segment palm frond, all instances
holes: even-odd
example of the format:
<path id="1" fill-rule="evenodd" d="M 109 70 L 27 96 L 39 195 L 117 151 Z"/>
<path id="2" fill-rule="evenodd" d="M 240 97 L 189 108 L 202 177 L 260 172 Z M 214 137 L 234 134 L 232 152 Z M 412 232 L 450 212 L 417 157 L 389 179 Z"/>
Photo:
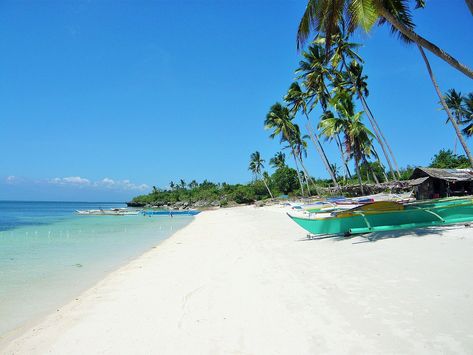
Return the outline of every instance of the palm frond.
<path id="1" fill-rule="evenodd" d="M 348 8 L 349 32 L 353 32 L 356 28 L 356 27 L 361 26 L 365 32 L 369 32 L 379 17 L 376 9 L 375 5 L 372 0 L 352 0 L 349 5 Z"/>

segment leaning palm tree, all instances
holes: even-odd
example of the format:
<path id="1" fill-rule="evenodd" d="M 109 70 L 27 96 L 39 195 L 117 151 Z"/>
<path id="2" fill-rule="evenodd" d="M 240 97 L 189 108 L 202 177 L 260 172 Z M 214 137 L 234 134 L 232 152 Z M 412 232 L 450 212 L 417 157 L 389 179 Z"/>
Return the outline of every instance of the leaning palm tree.
<path id="1" fill-rule="evenodd" d="M 298 173 L 298 178 L 301 189 L 301 192 L 304 196 L 304 188 L 299 172 L 299 166 L 297 162 L 297 158 L 292 139 L 291 138 L 295 129 L 292 116 L 288 108 L 279 103 L 275 103 L 270 109 L 266 117 L 264 124 L 266 129 L 272 129 L 272 133 L 270 134 L 270 138 L 280 137 L 280 142 L 288 142 L 290 146 L 292 155 L 294 159 L 295 166 Z"/>
<path id="2" fill-rule="evenodd" d="M 339 150 L 341 158 L 345 172 L 345 179 L 351 179 L 352 177 L 350 170 L 347 164 L 347 160 L 345 152 L 342 142 L 340 138 L 341 130 L 334 130 L 328 134 L 324 129 L 323 121 L 335 118 L 333 111 L 327 110 L 321 115 L 319 123 L 317 128 L 321 129 L 322 135 L 324 135 L 326 139 L 330 140 L 334 140 Z"/>
<path id="3" fill-rule="evenodd" d="M 271 158 L 269 162 L 270 166 L 271 166 L 276 169 L 285 167 L 286 166 L 285 159 L 285 154 L 282 152 L 278 152 L 273 156 L 275 157 Z"/>
<path id="4" fill-rule="evenodd" d="M 396 159 L 392 150 L 368 104 L 366 98 L 369 94 L 366 82 L 367 76 L 363 74 L 363 68 L 357 61 L 352 61 L 347 68 L 348 75 L 353 81 L 356 93 L 362 105 L 368 119 L 372 127 L 378 143 L 382 150 L 387 163 L 390 169 L 393 179 L 396 180 L 394 173 L 395 170 L 398 178 L 400 178 L 400 174 Z"/>
<path id="5" fill-rule="evenodd" d="M 383 152 L 394 179 L 395 181 L 394 170 L 391 161 L 391 157 L 399 179 L 400 177 L 399 169 L 394 154 L 383 133 L 376 119 L 368 105 L 366 98 L 370 94 L 366 84 L 367 76 L 363 74 L 363 66 L 358 62 L 363 62 L 363 59 L 359 56 L 355 50 L 359 47 L 359 44 L 350 42 L 343 20 L 336 34 L 332 36 L 333 47 L 332 51 L 331 60 L 332 65 L 335 69 L 340 63 L 341 68 L 338 77 L 341 76 L 342 86 L 348 83 L 348 89 L 356 94 L 362 105 L 366 115 L 373 129 L 380 146 Z M 319 43 L 325 43 L 327 40 L 319 35 L 315 40 Z M 347 59 L 352 60 L 348 65 Z"/>
<path id="6" fill-rule="evenodd" d="M 462 124 L 462 119 L 466 112 L 464 107 L 462 94 L 454 89 L 450 89 L 444 96 L 445 102 L 447 106 L 450 110 L 456 120 L 458 124 Z M 447 123 L 451 119 L 447 118 Z M 455 145 L 456 147 L 456 140 Z"/>
<path id="7" fill-rule="evenodd" d="M 450 89 L 444 96 L 445 102 L 453 114 L 458 123 L 461 124 L 463 120 L 463 118 L 466 114 L 466 110 L 464 104 L 464 98 L 462 94 L 454 89 Z M 447 123 L 449 120 L 447 118 Z"/>
<path id="8" fill-rule="evenodd" d="M 309 133 L 309 136 L 313 143 L 318 153 L 321 158 L 323 163 L 333 182 L 335 187 L 338 187 L 338 184 L 322 145 L 317 135 L 314 131 L 310 122 L 307 105 L 307 93 L 303 92 L 298 82 L 293 82 L 290 87 L 284 99 L 291 106 L 291 110 L 294 115 L 298 113 L 296 112 L 302 111 L 307 120 L 306 128 Z"/>
<path id="9" fill-rule="evenodd" d="M 255 179 L 257 179 L 261 177 L 264 184 L 271 198 L 273 198 L 273 197 L 272 193 L 267 184 L 266 181 L 264 174 L 262 176 L 262 171 L 264 167 L 263 163 L 264 163 L 265 160 L 263 159 L 258 151 L 255 151 L 255 152 L 251 154 L 250 159 L 249 169 L 254 175 Z"/>
<path id="10" fill-rule="evenodd" d="M 307 48 L 307 50 L 302 52 L 303 60 L 299 61 L 299 66 L 296 72 L 306 88 L 306 92 L 309 111 L 317 104 L 320 103 L 323 111 L 327 110 L 330 98 L 329 89 L 327 85 L 327 81 L 333 81 L 333 76 L 328 64 L 330 59 L 329 54 L 323 46 L 319 43 L 315 42 Z"/>
<path id="11" fill-rule="evenodd" d="M 347 118 L 345 132 L 346 145 L 349 155 L 354 158 L 360 189 L 362 194 L 364 193 L 361 178 L 361 174 L 359 166 L 361 161 L 365 161 L 369 167 L 369 165 L 366 160 L 367 148 L 371 143 L 373 135 L 369 130 L 362 122 L 361 117 L 363 112 L 359 112 Z"/>
<path id="12" fill-rule="evenodd" d="M 300 61 L 299 67 L 295 72 L 299 74 L 298 79 L 302 80 L 306 89 L 309 111 L 319 103 L 323 112 L 322 119 L 326 116 L 331 114 L 328 108 L 331 99 L 331 95 L 328 87 L 327 82 L 333 82 L 338 78 L 334 74 L 329 65 L 330 57 L 330 53 L 319 42 L 314 42 L 306 51 L 302 53 L 304 60 Z M 347 166 L 340 138 L 338 134 L 333 137 L 340 150 L 341 158 L 344 164 L 346 175 L 351 178 L 350 172 Z"/>
<path id="13" fill-rule="evenodd" d="M 409 5 L 409 1 L 401 0 L 308 0 L 308 4 L 300 22 L 297 35 L 297 46 L 300 50 L 313 30 L 319 33 L 325 33 L 327 40 L 327 47 L 331 45 L 332 35 L 336 34 L 338 26 L 343 19 L 348 25 L 349 34 L 353 32 L 360 27 L 368 33 L 375 23 L 383 24 L 389 22 L 393 31 L 399 33 L 402 40 L 415 43 L 419 46 L 428 50 L 467 76 L 473 79 L 473 70 L 461 63 L 449 54 L 431 42 L 421 36 L 414 31 L 415 24 L 413 22 Z M 416 7 L 424 7 L 424 1 L 422 0 L 415 0 Z"/>
<path id="14" fill-rule="evenodd" d="M 299 126 L 295 123 L 294 128 L 295 128 L 291 135 L 292 145 L 296 153 L 297 158 L 299 161 L 302 168 L 302 171 L 309 195 L 311 194 L 310 187 L 311 182 L 315 187 L 315 182 L 310 176 L 307 169 L 304 164 L 303 159 L 307 157 L 307 143 L 304 138 L 301 134 Z"/>
<path id="15" fill-rule="evenodd" d="M 447 104 L 443 95 L 442 94 L 435 77 L 430 65 L 430 63 L 421 45 L 417 45 L 425 64 L 431 80 L 435 90 L 440 100 L 441 104 L 443 108 L 446 112 L 449 120 L 453 126 L 455 130 L 457 136 L 469 160 L 471 168 L 473 165 L 473 158 L 460 129 L 457 120 L 453 116 Z"/>
<path id="16" fill-rule="evenodd" d="M 371 146 L 371 142 L 374 136 L 372 132 L 362 123 L 362 117 L 363 111 L 355 113 L 351 95 L 346 91 L 338 93 L 331 102 L 340 117 L 327 117 L 319 123 L 322 133 L 328 137 L 332 137 L 342 132 L 344 136 L 344 144 L 346 152 L 349 158 L 353 158 L 361 193 L 364 193 L 363 185 L 361 180 L 360 163 L 366 160 L 367 149 Z"/>

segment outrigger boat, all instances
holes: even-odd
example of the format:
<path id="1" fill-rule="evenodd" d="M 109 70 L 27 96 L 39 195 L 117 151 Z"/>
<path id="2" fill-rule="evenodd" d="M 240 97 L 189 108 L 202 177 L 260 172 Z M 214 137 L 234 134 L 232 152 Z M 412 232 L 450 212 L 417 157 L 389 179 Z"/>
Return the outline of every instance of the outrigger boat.
<path id="1" fill-rule="evenodd" d="M 143 211 L 143 215 L 148 216 L 165 216 L 184 215 L 189 215 L 194 216 L 201 212 L 197 210 L 146 210 L 148 211 Z"/>
<path id="2" fill-rule="evenodd" d="M 382 201 L 365 204 L 349 210 L 340 210 L 332 212 L 322 212 L 307 216 L 288 214 L 291 219 L 313 235 L 332 235 L 341 234 L 346 235 L 417 228 L 433 226 L 446 225 L 469 222 L 473 222 L 473 198 L 456 198 L 403 204 L 398 202 Z"/>
<path id="3" fill-rule="evenodd" d="M 118 216 L 133 215 L 137 215 L 142 211 L 136 210 L 129 210 L 125 208 L 115 208 L 111 209 L 103 210 L 105 209 L 84 210 L 76 210 L 76 213 L 80 215 L 107 215 Z"/>

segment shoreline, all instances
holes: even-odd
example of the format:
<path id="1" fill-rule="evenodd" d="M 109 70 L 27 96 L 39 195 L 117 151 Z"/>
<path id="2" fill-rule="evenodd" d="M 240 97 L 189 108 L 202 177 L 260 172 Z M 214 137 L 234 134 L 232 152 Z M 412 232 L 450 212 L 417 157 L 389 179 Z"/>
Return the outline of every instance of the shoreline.
<path id="1" fill-rule="evenodd" d="M 183 227 L 180 227 L 174 231 L 167 237 L 159 241 L 137 255 L 129 256 L 114 267 L 107 271 L 105 271 L 102 277 L 97 278 L 88 285 L 80 289 L 75 292 L 71 292 L 69 297 L 62 302 L 56 304 L 55 308 L 59 311 L 61 309 L 71 304 L 80 299 L 80 297 L 96 287 L 97 287 L 109 277 L 116 272 L 132 263 L 165 242 L 178 232 Z M 45 310 L 24 322 L 18 326 L 0 335 L 0 354 L 10 343 L 10 342 L 20 337 L 46 320 L 51 316 L 55 314 L 54 309 Z M 195 217 L 190 220 L 190 221 L 184 228 L 193 223 L 195 219 Z"/>
<path id="2" fill-rule="evenodd" d="M 470 328 L 473 317 L 473 281 L 470 275 L 473 247 L 473 229 L 461 227 L 437 228 L 382 234 L 372 243 L 361 237 L 317 240 L 306 240 L 304 231 L 284 215 L 284 209 L 275 207 L 238 207 L 206 212 L 199 215 L 188 225 L 126 265 L 113 272 L 80 296 L 43 320 L 1 349 L 4 354 L 67 353 L 153 353 L 171 354 L 194 353 L 305 354 L 325 352 L 467 353 L 473 350 Z"/>

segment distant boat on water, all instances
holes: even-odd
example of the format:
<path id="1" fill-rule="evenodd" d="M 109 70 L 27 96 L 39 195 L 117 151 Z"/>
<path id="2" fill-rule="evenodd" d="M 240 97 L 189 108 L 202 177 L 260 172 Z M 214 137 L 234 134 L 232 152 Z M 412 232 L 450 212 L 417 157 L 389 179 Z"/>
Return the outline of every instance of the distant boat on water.
<path id="1" fill-rule="evenodd" d="M 146 211 L 142 211 L 145 216 L 150 216 L 154 215 L 161 216 L 185 215 L 189 215 L 193 216 L 198 214 L 201 212 L 197 210 L 161 210 L 159 211 L 150 210 Z"/>
<path id="2" fill-rule="evenodd" d="M 142 211 L 136 210 L 129 210 L 125 208 L 114 208 L 110 209 L 102 209 L 80 210 L 76 210 L 77 215 L 105 215 L 118 216 L 133 215 L 137 215 Z"/>

